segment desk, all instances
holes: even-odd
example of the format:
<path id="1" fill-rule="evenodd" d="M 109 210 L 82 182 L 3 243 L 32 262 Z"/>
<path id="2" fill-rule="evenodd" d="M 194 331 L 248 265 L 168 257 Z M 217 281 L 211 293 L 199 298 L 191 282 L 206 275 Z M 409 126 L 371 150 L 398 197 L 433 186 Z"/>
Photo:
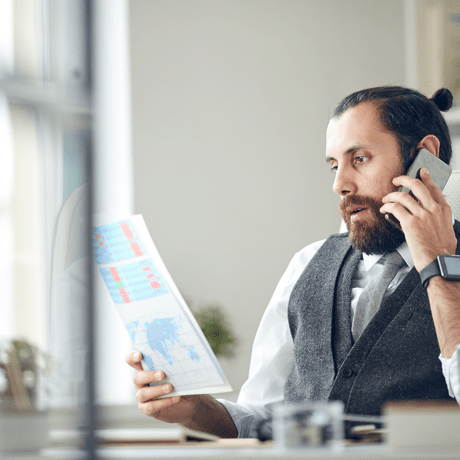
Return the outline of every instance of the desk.
<path id="1" fill-rule="evenodd" d="M 253 439 L 219 439 L 215 441 L 189 442 L 151 442 L 152 437 L 147 429 L 143 436 L 138 436 L 143 429 L 135 429 L 136 437 L 128 436 L 130 430 L 119 430 L 120 436 L 112 438 L 106 436 L 107 443 L 99 446 L 96 452 L 98 458 L 105 460 L 125 459 L 134 460 L 140 459 L 181 460 L 185 458 L 209 460 L 217 459 L 232 460 L 256 460 L 260 459 L 279 460 L 301 459 L 312 460 L 336 459 L 359 460 L 460 460 L 460 448 L 458 444 L 459 420 L 458 406 L 450 405 L 442 409 L 432 404 L 415 406 L 412 403 L 410 407 L 398 406 L 388 412 L 389 423 L 406 443 L 410 441 L 409 445 L 421 447 L 402 447 L 404 443 L 394 443 L 392 448 L 386 443 L 376 444 L 366 443 L 345 445 L 340 452 L 321 450 L 281 451 L 270 442 L 263 443 Z M 60 441 L 56 436 L 46 449 L 34 454 L 16 453 L 12 455 L 0 457 L 0 460 L 51 460 L 60 459 L 65 460 L 85 458 L 85 453 L 76 449 L 72 450 L 69 446 L 78 446 L 79 436 L 70 436 Z M 457 446 L 447 447 L 449 439 L 457 442 Z M 441 440 L 440 434 L 448 434 L 448 438 Z M 429 437 L 435 433 L 436 439 Z"/>
<path id="2" fill-rule="evenodd" d="M 460 459 L 460 453 L 457 448 L 439 452 L 439 448 L 431 451 L 424 449 L 417 452 L 393 452 L 386 444 L 360 444 L 344 446 L 341 452 L 335 452 L 324 450 L 279 451 L 271 442 L 263 443 L 256 440 L 240 439 L 228 439 L 215 442 L 194 442 L 177 445 L 150 447 L 152 446 L 132 447 L 107 447 L 98 450 L 98 456 L 104 460 L 127 459 L 133 460 L 151 458 L 162 460 L 181 460 L 185 458 L 209 460 L 219 459 L 230 460 L 254 460 L 258 459 L 285 460 L 293 459 L 320 460 L 330 459 L 383 460 L 391 459 L 402 460 L 421 460 L 428 459 L 435 460 Z"/>
<path id="3" fill-rule="evenodd" d="M 97 449 L 97 457 L 104 460 L 116 460 L 120 459 L 139 460 L 147 459 L 164 460 L 184 460 L 184 458 L 209 460 L 219 459 L 228 460 L 256 460 L 260 459 L 279 460 L 294 460 L 298 459 L 315 460 L 335 459 L 360 460 L 459 460 L 460 454 L 458 450 L 450 450 L 431 452 L 426 449 L 422 451 L 398 452 L 391 451 L 387 445 L 359 445 L 347 446 L 339 453 L 327 451 L 312 451 L 306 450 L 295 452 L 280 452 L 270 444 L 260 443 L 250 440 L 222 440 L 215 442 L 199 442 L 185 443 L 180 445 L 162 446 L 145 445 L 139 446 L 111 446 Z M 56 448 L 49 448 L 36 454 L 26 455 L 20 455 L 16 454 L 9 457 L 0 457 L 3 460 L 59 460 L 81 459 L 85 458 L 83 451 L 74 451 Z"/>

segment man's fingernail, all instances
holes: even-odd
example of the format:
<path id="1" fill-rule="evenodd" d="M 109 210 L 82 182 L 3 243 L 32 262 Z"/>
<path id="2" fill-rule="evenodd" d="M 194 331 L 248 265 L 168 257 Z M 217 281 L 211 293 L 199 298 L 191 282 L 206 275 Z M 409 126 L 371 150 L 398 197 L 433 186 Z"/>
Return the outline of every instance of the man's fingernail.
<path id="1" fill-rule="evenodd" d="M 138 360 L 138 361 L 142 359 L 142 354 L 140 352 L 136 352 L 134 355 L 134 359 Z"/>
<path id="2" fill-rule="evenodd" d="M 165 394 L 169 394 L 172 390 L 172 387 L 170 385 L 166 385 L 163 389 L 163 390 Z"/>
<path id="3" fill-rule="evenodd" d="M 422 170 L 424 174 L 428 174 L 428 175 L 430 174 L 428 169 L 425 167 L 423 167 Z"/>

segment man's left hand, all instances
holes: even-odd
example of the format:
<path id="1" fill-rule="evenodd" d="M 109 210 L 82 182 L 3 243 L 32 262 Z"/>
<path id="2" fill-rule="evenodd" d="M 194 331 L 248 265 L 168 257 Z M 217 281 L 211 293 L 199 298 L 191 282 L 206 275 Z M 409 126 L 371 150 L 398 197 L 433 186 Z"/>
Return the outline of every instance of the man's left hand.
<path id="1" fill-rule="evenodd" d="M 426 169 L 422 168 L 420 175 L 420 180 L 405 176 L 399 176 L 393 179 L 393 185 L 398 186 L 404 186 L 410 189 L 417 200 L 407 193 L 393 192 L 383 198 L 384 205 L 380 208 L 382 213 L 392 213 L 399 220 L 404 233 L 418 273 L 439 255 L 444 254 L 456 254 L 457 241 L 452 223 L 452 211 L 439 188 L 435 185 Z M 451 358 L 460 340 L 460 310 L 458 302 L 460 295 L 460 282 L 447 281 L 436 276 L 430 279 L 427 290 L 431 310 L 439 344 L 442 355 L 447 358 Z"/>
<path id="2" fill-rule="evenodd" d="M 435 184 L 426 168 L 422 168 L 420 172 L 420 180 L 407 176 L 398 176 L 393 179 L 393 184 L 398 187 L 403 186 L 409 188 L 417 200 L 407 193 L 395 192 L 390 193 L 382 199 L 384 204 L 380 210 L 383 214 L 391 213 L 399 220 L 415 264 L 415 268 L 419 272 L 440 254 L 455 254 L 457 243 L 452 223 L 452 211 L 441 191 Z"/>

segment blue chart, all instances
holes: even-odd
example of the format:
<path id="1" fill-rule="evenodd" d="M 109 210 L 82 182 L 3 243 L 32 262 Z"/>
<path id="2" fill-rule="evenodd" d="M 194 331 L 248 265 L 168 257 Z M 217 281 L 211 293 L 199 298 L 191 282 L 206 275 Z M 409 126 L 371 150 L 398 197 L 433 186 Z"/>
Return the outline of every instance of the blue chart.
<path id="1" fill-rule="evenodd" d="M 200 358 L 194 346 L 186 346 L 182 345 L 179 335 L 179 331 L 183 326 L 183 319 L 181 314 L 177 320 L 172 317 L 159 319 L 155 319 L 149 322 L 145 321 L 143 325 L 147 340 L 146 344 L 154 352 L 158 352 L 162 356 L 163 360 L 171 365 L 175 362 L 173 356 L 169 350 L 176 345 L 185 350 L 190 359 L 198 363 L 200 362 Z M 127 324 L 126 326 L 133 342 L 136 342 L 137 329 L 139 328 L 139 321 L 135 321 Z M 156 370 L 155 364 L 150 356 L 146 356 L 144 360 L 150 370 Z"/>
<path id="2" fill-rule="evenodd" d="M 119 265 L 112 265 L 108 267 L 100 267 L 99 269 L 106 284 L 110 294 L 115 304 L 129 303 L 163 295 L 168 294 L 168 290 L 158 271 L 156 269 L 151 259 L 143 259 L 145 260 Z"/>
<path id="3" fill-rule="evenodd" d="M 209 386 L 223 384 L 222 375 L 218 372 L 209 354 L 197 337 L 190 322 L 181 313 L 173 312 L 177 314 L 161 318 L 147 318 L 126 323 L 127 330 L 136 349 L 142 351 L 145 364 L 149 370 L 164 370 L 168 376 L 168 380 L 175 387 L 187 390 L 203 387 L 203 383 Z"/>
<path id="4" fill-rule="evenodd" d="M 174 394 L 214 393 L 232 390 L 209 345 L 174 283 L 158 253 L 141 216 L 134 216 L 129 219 L 95 227 L 93 235 L 94 256 L 101 276 L 127 330 L 135 349 L 142 351 L 144 368 L 151 370 L 162 370 L 166 373 L 167 379 L 174 387 Z"/>
<path id="5" fill-rule="evenodd" d="M 93 238 L 94 255 L 97 264 L 108 264 L 128 260 L 134 257 L 140 257 L 145 254 L 145 250 L 130 220 L 123 221 L 94 227 Z"/>

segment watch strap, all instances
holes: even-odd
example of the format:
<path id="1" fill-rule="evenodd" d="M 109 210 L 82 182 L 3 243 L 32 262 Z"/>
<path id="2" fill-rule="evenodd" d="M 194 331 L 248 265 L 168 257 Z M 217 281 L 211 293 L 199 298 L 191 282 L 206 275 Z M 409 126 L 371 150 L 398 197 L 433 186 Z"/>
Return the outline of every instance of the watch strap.
<path id="1" fill-rule="evenodd" d="M 421 282 L 424 288 L 427 288 L 430 278 L 434 276 L 441 276 L 441 272 L 439 266 L 439 264 L 437 258 L 436 258 L 424 268 L 421 270 L 419 274 L 421 279 Z"/>

